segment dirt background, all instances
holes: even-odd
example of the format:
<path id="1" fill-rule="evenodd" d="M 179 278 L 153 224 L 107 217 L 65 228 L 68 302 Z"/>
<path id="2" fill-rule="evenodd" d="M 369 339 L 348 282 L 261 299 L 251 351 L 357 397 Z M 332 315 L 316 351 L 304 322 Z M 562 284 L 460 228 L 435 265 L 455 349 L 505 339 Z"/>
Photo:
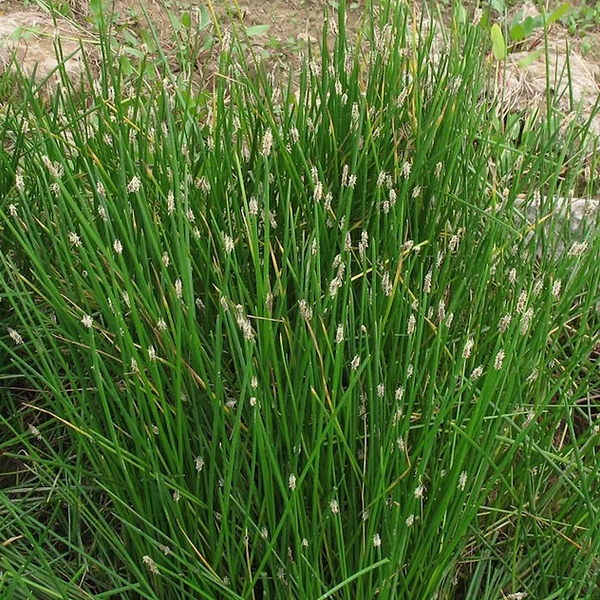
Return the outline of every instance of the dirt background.
<path id="1" fill-rule="evenodd" d="M 251 50 L 271 64 L 285 66 L 298 64 L 300 52 L 309 43 L 319 44 L 326 9 L 334 16 L 335 0 L 112 0 L 105 0 L 103 10 L 122 45 L 119 49 L 131 57 L 152 56 L 152 37 L 149 33 L 148 16 L 155 26 L 163 49 L 174 58 L 181 49 L 184 32 L 178 19 L 189 19 L 192 24 L 203 23 L 202 36 L 207 42 L 195 61 L 199 79 L 209 80 L 211 65 L 216 65 L 222 32 L 227 28 L 244 27 L 253 33 L 248 39 Z M 560 108 L 565 115 L 572 111 L 565 76 L 568 51 L 574 104 L 581 108 L 585 117 L 589 116 L 600 94 L 600 12 L 594 0 L 587 0 L 588 10 L 596 10 L 596 19 L 575 21 L 571 34 L 564 23 L 554 23 L 549 32 L 549 64 L 547 69 L 544 52 L 524 68 L 520 62 L 544 46 L 543 32 L 540 27 L 517 45 L 510 46 L 503 81 L 507 112 L 545 103 L 547 70 L 554 79 L 549 83 L 557 97 L 563 98 Z M 56 29 L 60 30 L 64 56 L 78 53 L 80 40 L 94 47 L 94 14 L 90 8 L 94 0 L 51 0 L 55 16 L 43 8 L 42 0 L 0 0 L 0 68 L 10 62 L 11 53 L 16 47 L 19 65 L 28 73 L 35 69 L 40 78 L 56 66 L 54 43 Z M 504 15 L 493 11 L 492 21 L 502 23 L 537 15 L 542 2 L 504 0 L 508 8 Z M 357 31 L 364 16 L 364 0 L 347 0 L 347 28 L 351 35 Z M 450 16 L 450 0 L 429 3 L 447 21 Z M 67 71 L 75 76 L 81 67 L 75 59 L 67 64 Z M 572 0 L 572 15 L 581 15 L 582 0 Z M 544 6 L 548 13 L 561 4 L 560 0 L 546 0 Z M 600 115 L 593 120 L 591 129 L 600 136 Z M 478 2 L 464 2 L 472 16 Z M 424 3 L 412 0 L 413 10 L 418 11 Z M 55 22 L 56 14 L 66 17 Z"/>
<path id="2" fill-rule="evenodd" d="M 180 14 L 203 6 L 210 12 L 212 7 L 221 22 L 226 22 L 229 16 L 241 16 L 246 27 L 269 25 L 268 32 L 253 38 L 253 46 L 271 55 L 293 55 L 306 40 L 317 41 L 322 28 L 324 8 L 332 12 L 337 1 L 331 0 L 189 0 L 104 0 L 105 12 L 115 14 L 115 29 L 123 31 L 129 30 L 135 34 L 147 27 L 144 12 L 149 15 L 164 40 L 168 43 L 172 36 L 172 24 L 168 13 Z M 90 0 L 0 0 L 0 17 L 11 13 L 34 10 L 39 7 L 52 5 L 58 12 L 71 18 L 84 28 L 90 23 Z M 559 24 L 552 29 L 551 37 L 562 40 L 568 39 L 574 50 L 584 57 L 586 61 L 600 65 L 600 15 L 596 25 L 585 23 L 577 32 L 576 36 L 569 35 L 565 26 Z M 508 20 L 521 12 L 525 15 L 537 13 L 536 6 L 544 5 L 548 12 L 560 4 L 561 0 L 530 1 L 506 0 Z M 363 17 L 365 0 L 347 0 L 348 29 L 355 32 Z M 441 0 L 429 3 L 433 10 L 439 10 L 444 15 L 449 16 L 451 0 Z M 595 4 L 595 0 L 570 0 L 574 11 L 577 7 Z M 474 10 L 479 2 L 464 1 L 469 10 Z M 500 22 L 504 19 L 500 13 L 493 13 Z M 413 1 L 416 7 L 420 7 L 425 3 Z M 535 44 L 536 35 L 529 41 Z"/>

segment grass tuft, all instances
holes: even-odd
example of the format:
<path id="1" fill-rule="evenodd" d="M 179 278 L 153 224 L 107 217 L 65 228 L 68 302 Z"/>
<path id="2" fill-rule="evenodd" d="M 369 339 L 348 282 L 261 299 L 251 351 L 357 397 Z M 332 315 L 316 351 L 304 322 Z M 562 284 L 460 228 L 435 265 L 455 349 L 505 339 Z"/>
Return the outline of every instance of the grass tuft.
<path id="1" fill-rule="evenodd" d="M 501 119 L 489 38 L 482 27 L 466 23 L 441 37 L 427 15 L 399 1 L 370 6 L 358 42 L 349 43 L 343 2 L 326 23 L 320 48 L 306 51 L 300 71 L 275 79 L 260 62 L 252 63 L 242 36 L 225 37 L 212 92 L 195 95 L 193 82 L 170 71 L 166 59 L 157 63 L 161 77 L 150 79 L 115 62 L 108 33 L 102 33 L 100 73 L 89 67 L 86 93 L 65 79 L 51 100 L 39 99 L 30 80 L 2 107 L 0 169 L 0 466 L 0 596 L 9 598 L 251 599 L 260 598 L 597 598 L 599 569 L 598 353 L 599 246 L 594 213 L 575 230 L 553 201 L 584 185 L 586 196 L 596 193 L 597 156 L 585 123 L 563 122 L 551 104 L 543 127 L 517 140 Z M 9 94 L 15 79 L 5 74 L 0 93 Z"/>

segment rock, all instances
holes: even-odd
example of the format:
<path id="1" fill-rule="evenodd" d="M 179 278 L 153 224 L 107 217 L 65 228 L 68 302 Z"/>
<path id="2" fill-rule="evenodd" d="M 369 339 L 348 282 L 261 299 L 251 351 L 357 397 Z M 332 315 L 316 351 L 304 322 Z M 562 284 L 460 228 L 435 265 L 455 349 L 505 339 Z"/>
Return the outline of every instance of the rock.
<path id="1" fill-rule="evenodd" d="M 564 255 L 566 249 L 568 255 L 583 248 L 587 238 L 595 227 L 598 221 L 600 206 L 600 198 L 567 198 L 561 197 L 553 198 L 551 203 L 548 198 L 544 197 L 527 201 L 523 198 L 518 198 L 514 207 L 522 214 L 527 224 L 545 228 L 548 235 L 552 233 L 559 235 L 554 241 L 554 258 Z M 530 240 L 534 233 L 530 232 L 526 238 Z M 541 252 L 541 248 L 537 248 L 538 256 Z"/>
<path id="2" fill-rule="evenodd" d="M 61 61 L 56 51 L 60 47 L 64 61 L 65 70 L 69 78 L 76 81 L 83 72 L 80 37 L 85 34 L 75 25 L 66 20 L 33 9 L 5 14 L 0 14 L 0 73 L 9 68 L 15 70 L 17 65 L 27 77 L 35 73 L 35 83 L 41 83 L 47 80 L 54 83 L 61 77 L 57 74 L 57 68 Z"/>

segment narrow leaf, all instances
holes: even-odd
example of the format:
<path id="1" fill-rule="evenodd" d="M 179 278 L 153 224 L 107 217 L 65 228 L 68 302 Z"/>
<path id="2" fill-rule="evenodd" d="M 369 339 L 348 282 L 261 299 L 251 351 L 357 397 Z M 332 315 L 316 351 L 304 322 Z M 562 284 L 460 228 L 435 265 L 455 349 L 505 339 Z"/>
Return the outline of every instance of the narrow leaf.
<path id="1" fill-rule="evenodd" d="M 541 48 L 530 53 L 518 62 L 519 68 L 527 68 L 540 57 L 544 50 L 545 49 Z"/>
<path id="2" fill-rule="evenodd" d="M 506 45 L 502 31 L 500 27 L 495 23 L 491 28 L 492 51 L 494 55 L 497 60 L 501 60 L 505 59 L 507 54 L 506 49 Z"/>
<path id="3" fill-rule="evenodd" d="M 547 23 L 549 25 L 556 22 L 566 15 L 570 8 L 569 3 L 565 2 L 551 12 L 548 18 Z"/>
<path id="4" fill-rule="evenodd" d="M 267 32 L 270 26 L 268 24 L 264 24 L 262 25 L 258 25 L 247 28 L 246 31 L 247 36 L 250 37 L 261 35 Z"/>
<path id="5" fill-rule="evenodd" d="M 512 26 L 509 31 L 510 38 L 515 42 L 521 41 L 526 38 L 524 29 L 522 25 L 519 23 Z"/>

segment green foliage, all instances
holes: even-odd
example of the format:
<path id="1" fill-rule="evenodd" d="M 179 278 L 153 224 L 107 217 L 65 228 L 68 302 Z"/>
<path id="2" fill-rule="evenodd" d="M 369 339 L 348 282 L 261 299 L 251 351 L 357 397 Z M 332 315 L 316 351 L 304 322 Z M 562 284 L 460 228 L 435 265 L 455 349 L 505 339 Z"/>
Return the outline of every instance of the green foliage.
<path id="1" fill-rule="evenodd" d="M 523 13 L 518 13 L 514 19 L 510 27 L 510 36 L 513 41 L 518 42 L 523 40 L 528 37 L 537 29 L 549 26 L 563 18 L 568 12 L 570 8 L 568 3 L 564 3 L 552 11 L 549 15 L 539 14 L 534 17 L 528 16 L 521 21 L 523 17 Z"/>
<path id="2" fill-rule="evenodd" d="M 496 59 L 500 61 L 505 59 L 507 52 L 506 45 L 503 34 L 501 28 L 496 24 L 492 24 L 490 32 L 492 44 L 492 51 Z"/>
<path id="3" fill-rule="evenodd" d="M 45 103 L 30 91 L 1 109 L 0 178 L 0 456 L 4 471 L 0 496 L 0 593 L 9 598 L 109 598 L 166 600 L 208 598 L 517 598 L 597 598 L 600 490 L 598 449 L 599 238 L 591 218 L 574 232 L 553 201 L 584 184 L 586 195 L 597 195 L 597 152 L 584 123 L 561 124 L 551 104 L 543 124 L 524 115 L 503 122 L 486 61 L 493 43 L 486 29 L 465 23 L 441 53 L 433 29 L 423 29 L 403 3 L 385 2 L 369 10 L 361 46 L 353 47 L 347 39 L 341 1 L 334 45 L 308 55 L 299 72 L 278 83 L 259 65 L 245 62 L 248 39 L 222 39 L 223 50 L 210 94 L 196 95 L 191 78 L 177 79 L 156 37 L 155 76 L 133 61 L 131 70 L 115 59 L 114 43 L 103 29 L 101 71 L 83 95 L 68 81 Z M 178 57 L 188 75 L 195 57 L 186 16 L 174 23 L 183 41 Z"/>
<path id="4" fill-rule="evenodd" d="M 584 0 L 578 3 L 573 3 L 570 11 L 564 20 L 568 27 L 569 31 L 572 35 L 576 35 L 583 36 L 594 31 L 597 32 L 600 27 L 600 7 L 597 3 L 593 2 L 588 3 Z"/>

